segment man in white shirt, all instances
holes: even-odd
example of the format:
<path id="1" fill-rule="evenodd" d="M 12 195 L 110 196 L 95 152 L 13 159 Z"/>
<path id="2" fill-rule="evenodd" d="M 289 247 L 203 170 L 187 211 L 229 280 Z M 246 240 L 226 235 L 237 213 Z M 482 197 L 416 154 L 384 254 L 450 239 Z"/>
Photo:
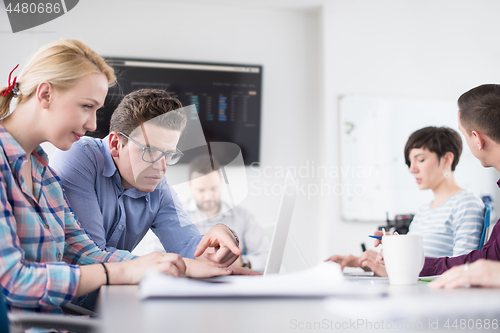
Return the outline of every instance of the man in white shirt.
<path id="1" fill-rule="evenodd" d="M 189 167 L 189 185 L 193 197 L 182 203 L 184 210 L 202 235 L 213 226 L 220 223 L 225 225 L 235 231 L 239 238 L 239 246 L 243 253 L 232 265 L 250 268 L 256 271 L 264 271 L 270 244 L 263 230 L 253 215 L 245 209 L 238 206 L 234 207 L 221 199 L 221 194 L 223 179 L 218 167 L 218 162 L 214 160 L 215 168 L 212 168 L 212 162 L 208 155 L 201 155 L 191 161 Z M 163 247 L 153 232 L 149 231 L 132 253 L 142 255 L 155 251 L 164 252 Z"/>
<path id="2" fill-rule="evenodd" d="M 229 203 L 222 200 L 221 195 L 223 181 L 223 177 L 218 169 L 217 163 L 214 159 L 214 169 L 209 155 L 203 155 L 197 157 L 190 162 L 189 169 L 189 184 L 193 197 L 182 205 L 201 235 L 215 225 L 221 223 L 226 225 L 237 233 L 240 241 L 240 245 L 243 255 L 233 264 L 253 269 L 259 272 L 264 270 L 269 250 L 269 241 L 265 235 L 263 230 L 250 212 L 239 206 L 232 207 Z"/>

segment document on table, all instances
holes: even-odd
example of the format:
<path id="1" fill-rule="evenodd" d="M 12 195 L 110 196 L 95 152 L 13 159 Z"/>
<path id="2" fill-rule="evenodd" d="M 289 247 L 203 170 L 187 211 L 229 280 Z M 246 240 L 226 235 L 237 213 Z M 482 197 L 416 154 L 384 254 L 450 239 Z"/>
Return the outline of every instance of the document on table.
<path id="1" fill-rule="evenodd" d="M 442 275 L 434 275 L 432 276 L 427 276 L 419 277 L 419 282 L 423 282 L 425 283 L 430 282 L 440 277 Z"/>
<path id="2" fill-rule="evenodd" d="M 339 296 L 360 296 L 364 297 L 383 296 L 387 291 L 387 286 L 381 285 L 367 285 L 349 281 L 344 278 L 338 264 L 330 262 L 325 262 L 313 267 L 302 271 L 285 274 L 280 274 L 264 276 L 236 276 L 226 282 L 213 282 L 184 278 L 176 278 L 156 272 L 151 272 L 141 281 L 139 291 L 141 299 L 154 298 L 180 298 L 229 297 L 316 297 Z"/>

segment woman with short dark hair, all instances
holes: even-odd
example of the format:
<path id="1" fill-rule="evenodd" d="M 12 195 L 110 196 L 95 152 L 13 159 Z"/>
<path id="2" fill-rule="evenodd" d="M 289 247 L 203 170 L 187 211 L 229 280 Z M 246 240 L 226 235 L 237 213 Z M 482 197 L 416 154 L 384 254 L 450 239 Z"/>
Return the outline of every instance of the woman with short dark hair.
<path id="1" fill-rule="evenodd" d="M 420 190 L 431 189 L 434 195 L 434 200 L 429 204 L 421 206 L 410 225 L 409 233 L 423 235 L 424 252 L 427 257 L 455 256 L 468 253 L 478 248 L 483 226 L 484 205 L 480 199 L 470 191 L 460 188 L 454 178 L 454 171 L 458 163 L 462 150 L 462 141 L 459 134 L 455 130 L 445 127 L 425 127 L 411 134 L 405 147 L 405 159 L 410 171 L 414 176 Z"/>
<path id="2" fill-rule="evenodd" d="M 433 191 L 434 198 L 432 202 L 421 207 L 410 224 L 409 233 L 422 235 L 425 257 L 441 257 L 462 255 L 478 249 L 483 226 L 484 212 L 484 205 L 480 198 L 469 191 L 461 188 L 457 185 L 453 173 L 458 163 L 462 150 L 462 141 L 459 134 L 455 130 L 445 127 L 425 127 L 411 134 L 406 144 L 404 152 L 406 162 L 418 185 L 419 189 L 424 190 L 429 189 Z M 334 261 L 340 264 L 342 269 L 346 266 L 355 267 L 363 267 L 368 266 L 369 262 L 377 262 L 378 252 L 369 250 L 359 257 L 349 255 L 345 256 L 337 255 L 331 256 L 327 261 Z M 378 265 L 375 274 L 380 275 L 386 275 L 384 266 Z M 381 241 L 375 241 L 376 247 Z"/>

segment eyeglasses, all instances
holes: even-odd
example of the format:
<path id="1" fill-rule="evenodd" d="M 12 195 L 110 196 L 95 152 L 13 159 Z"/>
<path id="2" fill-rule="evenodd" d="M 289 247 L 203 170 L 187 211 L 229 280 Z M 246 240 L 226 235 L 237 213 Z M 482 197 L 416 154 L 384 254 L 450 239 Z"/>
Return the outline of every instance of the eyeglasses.
<path id="1" fill-rule="evenodd" d="M 128 136 L 122 132 L 118 132 L 118 134 L 122 135 L 140 147 L 143 151 L 142 156 L 142 160 L 149 163 L 155 163 L 163 157 L 165 157 L 165 164 L 171 166 L 177 163 L 181 158 L 183 154 L 180 150 L 176 148 L 176 151 L 163 151 L 157 148 L 145 147 Z"/>

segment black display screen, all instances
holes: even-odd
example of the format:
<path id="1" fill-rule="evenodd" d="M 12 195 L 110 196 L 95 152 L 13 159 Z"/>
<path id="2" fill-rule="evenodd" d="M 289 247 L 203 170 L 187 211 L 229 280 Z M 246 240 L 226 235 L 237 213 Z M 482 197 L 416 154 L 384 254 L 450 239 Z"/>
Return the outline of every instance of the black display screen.
<path id="1" fill-rule="evenodd" d="M 254 162 L 259 162 L 260 144 L 261 97 L 262 87 L 262 66 L 225 64 L 198 63 L 112 58 L 106 57 L 106 61 L 115 69 L 118 79 L 118 84 L 109 90 L 104 107 L 97 112 L 97 130 L 86 134 L 91 136 L 102 138 L 108 134 L 111 114 L 124 96 L 130 92 L 144 88 L 151 88 L 164 89 L 179 99 L 184 106 L 195 105 L 202 128 L 207 142 L 229 142 L 237 144 L 241 148 L 244 163 L 248 165 Z M 189 162 L 189 158 L 182 158 L 181 163 Z"/>

